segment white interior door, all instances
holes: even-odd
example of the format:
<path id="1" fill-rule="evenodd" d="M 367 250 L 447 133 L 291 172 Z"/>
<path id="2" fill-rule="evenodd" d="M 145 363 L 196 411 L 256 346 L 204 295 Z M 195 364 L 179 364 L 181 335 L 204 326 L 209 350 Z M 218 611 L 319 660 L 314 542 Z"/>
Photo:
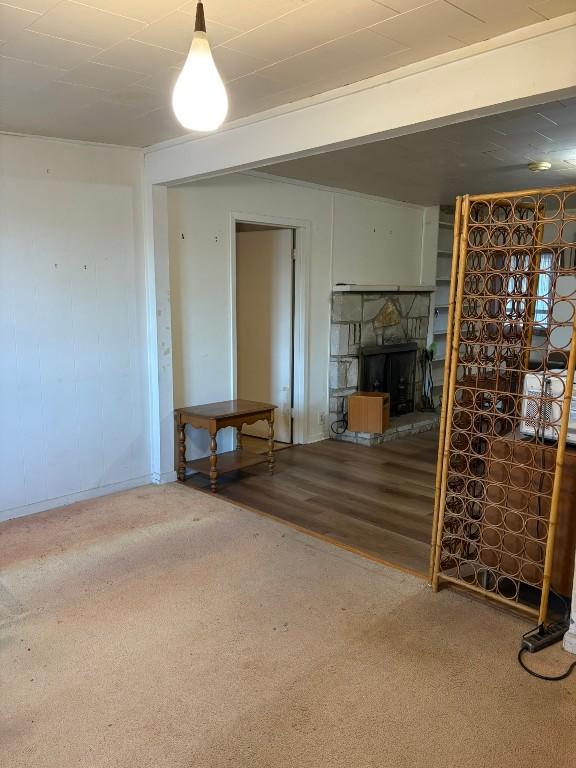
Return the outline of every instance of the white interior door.
<path id="1" fill-rule="evenodd" d="M 275 419 L 275 439 L 282 442 L 291 442 L 292 436 L 291 404 L 292 398 L 293 332 L 292 328 L 293 264 L 292 260 L 293 232 L 288 229 L 238 232 L 236 237 L 237 377 L 237 398 L 272 403 L 278 407 Z M 244 433 L 260 437 L 268 436 L 266 422 L 261 422 L 244 428 Z"/>

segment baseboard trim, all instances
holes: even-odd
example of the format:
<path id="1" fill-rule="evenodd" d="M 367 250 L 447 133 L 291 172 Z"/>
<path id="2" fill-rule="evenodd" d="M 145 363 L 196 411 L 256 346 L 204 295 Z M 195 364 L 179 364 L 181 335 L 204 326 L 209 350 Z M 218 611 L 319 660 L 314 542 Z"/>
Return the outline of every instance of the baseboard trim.
<path id="1" fill-rule="evenodd" d="M 564 650 L 568 652 L 576 655 L 576 626 L 573 626 L 572 629 L 567 632 L 564 637 L 563 644 Z"/>
<path id="2" fill-rule="evenodd" d="M 33 504 L 22 506 L 0 511 L 0 522 L 25 516 L 41 512 L 61 506 L 66 506 L 81 501 L 83 501 L 149 484 L 154 481 L 152 475 L 146 475 L 135 478 L 129 480 L 89 489 L 33 503 Z"/>
<path id="3" fill-rule="evenodd" d="M 177 481 L 177 475 L 176 471 L 169 471 L 171 472 L 159 473 L 153 473 L 152 478 L 152 482 L 155 484 L 165 484 L 175 482 Z"/>

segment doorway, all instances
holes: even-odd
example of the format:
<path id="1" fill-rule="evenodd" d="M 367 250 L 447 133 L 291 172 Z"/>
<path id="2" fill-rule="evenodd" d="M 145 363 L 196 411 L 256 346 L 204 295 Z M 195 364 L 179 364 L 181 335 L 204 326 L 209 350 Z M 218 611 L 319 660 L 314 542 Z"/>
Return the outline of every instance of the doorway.
<path id="1" fill-rule="evenodd" d="M 293 442 L 294 382 L 295 232 L 293 228 L 237 221 L 236 226 L 236 339 L 237 398 L 272 403 L 277 406 L 275 422 L 275 438 L 277 442 L 288 445 Z M 267 426 L 264 422 L 244 427 L 243 433 L 254 438 L 267 438 Z"/>

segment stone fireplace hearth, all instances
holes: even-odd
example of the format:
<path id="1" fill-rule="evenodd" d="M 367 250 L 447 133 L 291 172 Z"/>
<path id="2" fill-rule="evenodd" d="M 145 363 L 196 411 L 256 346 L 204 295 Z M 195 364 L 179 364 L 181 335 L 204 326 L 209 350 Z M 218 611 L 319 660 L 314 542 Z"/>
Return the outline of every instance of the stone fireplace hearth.
<path id="1" fill-rule="evenodd" d="M 411 406 L 395 412 L 403 414 L 391 419 L 391 429 L 382 436 L 348 432 L 337 434 L 331 429 L 330 437 L 371 445 L 386 441 L 402 434 L 412 434 L 432 428 L 437 420 L 436 414 L 420 412 L 422 391 L 422 357 L 427 345 L 430 305 L 430 293 L 417 291 L 405 292 L 336 292 L 332 295 L 330 370 L 330 425 L 337 423 L 341 429 L 346 412 L 348 396 L 364 388 L 387 391 L 391 382 L 390 374 L 382 373 L 382 382 L 370 380 L 367 386 L 362 384 L 362 374 L 366 379 L 366 360 L 371 356 L 380 354 L 382 360 L 386 360 L 386 350 L 413 351 L 412 373 L 404 376 Z M 387 370 L 381 362 L 381 371 Z"/>

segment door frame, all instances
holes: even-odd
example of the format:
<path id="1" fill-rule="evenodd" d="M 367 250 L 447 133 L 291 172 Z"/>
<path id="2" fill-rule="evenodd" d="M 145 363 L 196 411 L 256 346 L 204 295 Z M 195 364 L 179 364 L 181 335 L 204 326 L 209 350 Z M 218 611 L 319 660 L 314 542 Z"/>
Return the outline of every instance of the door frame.
<path id="1" fill-rule="evenodd" d="M 293 287 L 294 298 L 293 339 L 293 403 L 292 440 L 294 444 L 302 444 L 308 442 L 308 425 L 306 416 L 308 412 L 309 314 L 309 276 L 311 229 L 311 222 L 304 220 L 250 213 L 232 212 L 229 220 L 230 247 L 229 260 L 231 361 L 231 388 L 233 400 L 237 395 L 237 345 L 236 284 L 236 226 L 238 222 L 273 226 L 295 230 L 294 276 Z"/>

